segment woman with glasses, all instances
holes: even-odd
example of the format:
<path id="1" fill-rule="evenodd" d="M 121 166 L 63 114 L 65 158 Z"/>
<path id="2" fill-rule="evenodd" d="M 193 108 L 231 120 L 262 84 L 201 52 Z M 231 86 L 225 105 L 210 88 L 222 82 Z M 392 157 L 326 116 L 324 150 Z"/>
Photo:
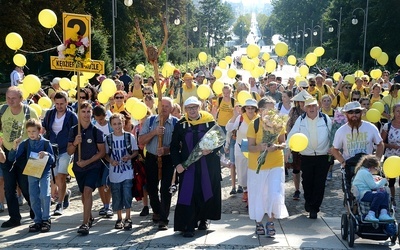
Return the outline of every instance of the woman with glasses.
<path id="1" fill-rule="evenodd" d="M 241 109 L 241 113 L 237 108 L 234 109 L 234 113 L 232 117 L 226 125 L 226 129 L 228 133 L 236 129 L 236 140 L 234 154 L 235 152 L 235 165 L 238 179 L 238 183 L 243 189 L 243 194 L 242 201 L 246 203 L 248 199 L 247 188 L 247 177 L 248 159 L 244 155 L 241 150 L 242 140 L 247 138 L 247 132 L 249 124 L 258 117 L 258 108 L 257 101 L 253 99 L 247 99 L 244 105 Z"/>
<path id="2" fill-rule="evenodd" d="M 338 92 L 340 93 L 334 98 L 332 102 L 332 106 L 333 108 L 344 107 L 345 104 L 351 101 L 351 97 L 350 95 L 352 87 L 352 86 L 353 85 L 346 81 L 342 82 L 344 83 L 339 83 L 337 87 L 337 89 L 341 89 L 342 90 Z"/>
<path id="3" fill-rule="evenodd" d="M 124 101 L 125 97 L 123 91 L 119 90 L 120 91 L 116 91 L 116 92 L 113 97 L 114 97 L 114 104 L 110 109 L 112 113 L 120 113 L 120 112 L 125 110 L 125 105 Z"/>

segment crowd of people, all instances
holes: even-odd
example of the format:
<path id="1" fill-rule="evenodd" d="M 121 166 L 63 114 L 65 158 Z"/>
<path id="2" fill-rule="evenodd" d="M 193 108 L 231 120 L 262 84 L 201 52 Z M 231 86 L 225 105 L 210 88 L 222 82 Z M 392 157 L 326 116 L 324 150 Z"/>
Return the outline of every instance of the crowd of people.
<path id="1" fill-rule="evenodd" d="M 231 170 L 231 195 L 241 194 L 247 206 L 250 219 L 255 221 L 255 234 L 271 237 L 275 235 L 274 219 L 281 219 L 289 216 L 285 203 L 285 178 L 291 170 L 295 189 L 293 200 L 300 200 L 302 189 L 309 219 L 317 219 L 324 196 L 326 181 L 332 180 L 332 169 L 334 157 L 351 174 L 362 173 L 376 165 L 356 166 L 361 156 L 375 154 L 377 159 L 398 155 L 400 147 L 400 100 L 398 96 L 400 84 L 390 81 L 389 72 L 385 70 L 381 79 L 371 80 L 367 75 L 356 77 L 354 85 L 341 79 L 336 83 L 324 72 L 297 83 L 290 77 L 286 84 L 281 77 L 269 74 L 257 81 L 253 76 L 246 81 L 238 73 L 233 84 L 224 83 L 220 95 L 213 91 L 207 100 L 198 99 L 197 87 L 204 83 L 212 88 L 216 78 L 205 68 L 183 73 L 176 68 L 170 78 L 162 78 L 161 96 L 154 92 L 154 77 L 148 77 L 145 81 L 139 73 L 131 77 L 126 69 L 116 69 L 112 74 L 117 90 L 104 105 L 97 100 L 97 94 L 106 76 L 102 75 L 95 77 L 90 84 L 71 97 L 59 86 L 60 77 L 53 78 L 48 93 L 42 92 L 37 99 L 47 94 L 54 106 L 39 117 L 23 98 L 22 92 L 17 86 L 23 80 L 15 75 L 21 69 L 17 68 L 11 75 L 12 83 L 6 94 L 6 104 L 0 107 L 2 136 L 0 142 L 0 159 L 5 195 L 10 219 L 2 223 L 3 228 L 20 226 L 21 220 L 16 192 L 19 188 L 31 208 L 31 217 L 34 223 L 28 227 L 30 232 L 46 232 L 51 230 L 51 216 L 61 216 L 68 207 L 70 193 L 67 187 L 70 162 L 82 197 L 83 209 L 83 223 L 79 226 L 78 234 L 88 235 L 95 217 L 92 207 L 94 190 L 98 189 L 103 206 L 98 215 L 112 218 L 116 212 L 115 229 L 132 229 L 131 208 L 133 198 L 144 201 L 140 216 L 148 216 L 151 206 L 152 218 L 159 230 L 168 230 L 173 186 L 179 190 L 174 219 L 174 231 L 181 231 L 184 237 L 193 237 L 196 230 L 208 230 L 210 220 L 219 220 L 221 216 L 221 158 Z M 226 134 L 225 145 L 212 150 L 202 150 L 200 159 L 189 165 L 184 164 L 195 147 L 216 123 Z M 272 111 L 285 118 L 285 125 L 272 141 L 266 141 L 269 121 L 263 118 Z M 39 159 L 49 157 L 41 175 L 36 177 L 22 173 L 33 151 Z M 144 102 L 147 108 L 146 116 L 140 120 L 133 120 L 125 105 L 131 96 Z M 374 125 L 366 120 L 365 113 L 374 102 L 381 102 L 385 108 L 380 122 Z M 308 146 L 300 152 L 291 151 L 288 142 L 295 133 L 304 133 L 308 139 Z M 343 113 L 347 122 L 332 136 L 332 126 L 335 113 Z M 243 102 L 238 101 L 241 91 L 248 92 L 251 97 Z M 389 179 L 393 200 L 395 179 Z M 56 205 L 53 212 L 50 208 L 53 199 Z M 53 144 L 58 144 L 58 152 L 53 151 Z M 55 166 L 53 177 L 50 170 L 53 162 Z M 266 213 L 265 227 L 262 221 Z M 249 151 L 243 150 L 246 143 Z M 380 220 L 371 215 L 371 220 Z"/>

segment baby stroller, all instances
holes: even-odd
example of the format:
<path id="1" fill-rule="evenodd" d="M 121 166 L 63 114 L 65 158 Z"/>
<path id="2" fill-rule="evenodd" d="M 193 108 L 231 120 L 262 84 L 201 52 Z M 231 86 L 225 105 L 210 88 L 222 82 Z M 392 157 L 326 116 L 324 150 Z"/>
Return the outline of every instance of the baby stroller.
<path id="1" fill-rule="evenodd" d="M 351 190 L 351 184 L 354 173 L 354 167 L 346 166 L 346 170 L 342 169 L 342 186 L 345 198 L 345 205 L 347 212 L 341 215 L 341 236 L 343 240 L 347 240 L 349 247 L 354 247 L 355 235 L 357 235 L 361 238 L 375 240 L 386 240 L 390 238 L 392 244 L 395 244 L 399 230 L 398 225 L 396 220 L 389 222 L 378 222 L 374 223 L 365 221 L 364 218 L 366 214 L 368 214 L 370 203 L 357 200 Z M 389 212 L 394 219 L 395 211 L 394 210 L 391 201 L 389 207 Z"/>

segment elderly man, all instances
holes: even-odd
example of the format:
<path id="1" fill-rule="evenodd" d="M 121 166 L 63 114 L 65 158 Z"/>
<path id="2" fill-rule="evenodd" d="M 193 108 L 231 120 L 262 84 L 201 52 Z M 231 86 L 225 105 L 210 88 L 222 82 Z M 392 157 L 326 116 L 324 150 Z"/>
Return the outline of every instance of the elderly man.
<path id="1" fill-rule="evenodd" d="M 197 98 L 197 86 L 194 82 L 193 84 L 193 76 L 189 73 L 185 73 L 184 78 L 183 76 L 184 84 L 183 82 L 182 87 L 179 91 L 178 97 L 177 98 L 181 107 L 186 100 L 188 98 L 191 96 L 196 96 Z"/>
<path id="2" fill-rule="evenodd" d="M 22 90 L 15 86 L 8 87 L 6 94 L 6 100 L 7 104 L 5 104 L 0 107 L 1 131 L 3 134 L 2 138 L 5 155 L 7 160 L 3 163 L 0 164 L 4 179 L 4 185 L 5 195 L 7 202 L 10 219 L 4 222 L 1 226 L 3 228 L 15 227 L 20 225 L 21 217 L 16 193 L 17 183 L 20 188 L 23 195 L 30 205 L 27 176 L 22 174 L 25 165 L 15 164 L 13 168 L 13 162 L 8 160 L 8 152 L 13 149 L 13 141 L 19 138 L 25 139 L 28 138 L 25 127 L 25 122 L 30 118 L 38 118 L 38 117 L 35 111 L 27 105 L 23 104 Z M 31 218 L 33 219 L 34 216 L 31 210 Z"/>
<path id="3" fill-rule="evenodd" d="M 173 106 L 172 99 L 168 97 L 162 97 L 162 110 L 160 114 L 155 116 L 151 116 L 145 121 L 139 134 L 139 140 L 141 145 L 146 145 L 147 151 L 145 162 L 146 179 L 147 181 L 146 187 L 148 192 L 153 213 L 153 221 L 159 223 L 158 228 L 160 230 L 168 230 L 168 220 L 171 202 L 171 194 L 169 191 L 174 170 L 170 153 L 171 140 L 174 126 L 177 122 L 177 118 L 170 115 Z M 161 156 L 162 172 L 162 179 L 158 180 L 158 156 Z M 162 147 L 158 147 L 158 137 L 160 134 L 163 138 L 162 143 Z M 163 124 L 160 124 L 160 117 L 162 118 Z M 160 190 L 159 191 L 158 187 L 161 180 Z"/>
<path id="4" fill-rule="evenodd" d="M 305 101 L 304 107 L 305 106 L 306 113 L 300 116 L 296 121 L 288 136 L 288 143 L 293 134 L 300 132 L 307 136 L 309 140 L 307 148 L 300 152 L 302 157 L 301 160 L 302 182 L 304 191 L 305 205 L 305 209 L 309 214 L 309 219 L 316 219 L 323 200 L 325 187 L 325 182 L 329 167 L 328 154 L 330 144 L 329 135 L 332 125 L 330 118 L 325 114 L 319 111 L 318 101 L 314 98 L 310 98 Z"/>
<path id="5" fill-rule="evenodd" d="M 278 103 L 282 101 L 282 94 L 281 92 L 277 90 L 277 82 L 273 81 L 272 81 L 268 83 L 269 92 L 268 90 L 265 94 L 265 96 L 270 96 Z"/>

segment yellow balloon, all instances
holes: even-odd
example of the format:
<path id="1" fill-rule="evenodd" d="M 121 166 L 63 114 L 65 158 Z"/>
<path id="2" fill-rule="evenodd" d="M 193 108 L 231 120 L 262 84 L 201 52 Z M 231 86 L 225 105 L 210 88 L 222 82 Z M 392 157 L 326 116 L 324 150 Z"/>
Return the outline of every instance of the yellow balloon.
<path id="1" fill-rule="evenodd" d="M 254 44 L 249 44 L 246 50 L 247 54 L 249 58 L 253 58 L 258 57 L 258 56 L 260 52 L 260 47 L 258 45 Z"/>
<path id="2" fill-rule="evenodd" d="M 389 59 L 388 55 L 386 54 L 388 53 L 382 52 L 380 56 L 377 58 L 377 62 L 382 66 L 386 65 Z"/>
<path id="3" fill-rule="evenodd" d="M 77 87 L 77 83 L 75 81 L 71 81 L 71 89 L 76 89 Z"/>
<path id="4" fill-rule="evenodd" d="M 348 74 L 350 75 L 346 75 L 344 79 L 344 81 L 346 81 L 350 83 L 350 84 L 354 84 L 355 83 L 355 79 L 354 75 Z"/>
<path id="5" fill-rule="evenodd" d="M 375 79 L 377 79 L 381 77 L 382 75 L 382 71 L 379 69 L 374 69 L 370 71 L 370 76 Z"/>
<path id="6" fill-rule="evenodd" d="M 258 67 L 260 61 L 258 57 L 251 59 L 254 63 L 255 67 Z"/>
<path id="7" fill-rule="evenodd" d="M 256 68 L 256 69 L 258 73 L 259 76 L 263 75 L 265 73 L 265 69 L 263 67 L 259 66 L 257 67 Z"/>
<path id="8" fill-rule="evenodd" d="M 169 77 L 172 76 L 173 72 L 173 70 L 172 70 L 168 67 L 164 65 L 161 71 L 163 76 L 165 77 Z"/>
<path id="9" fill-rule="evenodd" d="M 383 103 L 379 102 L 374 102 L 374 103 L 371 107 L 371 109 L 377 109 L 380 113 L 381 115 L 384 111 L 384 107 Z"/>
<path id="10" fill-rule="evenodd" d="M 15 65 L 21 67 L 25 66 L 25 65 L 27 61 L 26 57 L 24 55 L 20 54 L 15 54 L 13 58 L 13 61 Z"/>
<path id="11" fill-rule="evenodd" d="M 111 79 L 108 78 L 104 80 L 103 81 L 101 84 L 101 91 L 108 97 L 112 97 L 110 96 L 114 95 L 117 90 L 115 82 Z"/>
<path id="12" fill-rule="evenodd" d="M 312 66 L 315 65 L 318 59 L 317 55 L 314 53 L 309 53 L 308 55 L 307 53 L 307 57 L 306 55 L 305 61 L 308 66 Z"/>
<path id="13" fill-rule="evenodd" d="M 291 65 L 295 65 L 297 61 L 296 57 L 292 55 L 288 56 L 288 63 Z"/>
<path id="14" fill-rule="evenodd" d="M 370 54 L 371 58 L 376 59 L 377 59 L 381 56 L 382 50 L 380 47 L 376 46 L 372 48 L 371 47 Z"/>
<path id="15" fill-rule="evenodd" d="M 72 81 L 77 83 L 78 81 L 78 76 L 77 75 L 73 75 L 71 78 L 71 82 Z"/>
<path id="16" fill-rule="evenodd" d="M 97 98 L 100 103 L 105 104 L 109 101 L 109 96 L 103 91 L 102 91 L 98 93 Z"/>
<path id="17" fill-rule="evenodd" d="M 146 115 L 147 111 L 147 106 L 142 102 L 137 102 L 133 104 L 132 110 L 135 110 L 131 114 L 134 119 L 139 120 L 143 119 Z"/>
<path id="18" fill-rule="evenodd" d="M 275 46 L 275 52 L 278 56 L 282 56 L 281 57 L 286 55 L 288 51 L 288 45 L 286 43 L 282 42 L 278 42 Z"/>
<path id="19" fill-rule="evenodd" d="M 225 60 L 221 60 L 218 65 L 220 68 L 225 69 L 227 68 L 227 62 Z"/>
<path id="20" fill-rule="evenodd" d="M 362 77 L 364 74 L 365 73 L 361 70 L 357 70 L 354 74 L 355 77 Z"/>
<path id="21" fill-rule="evenodd" d="M 42 113 L 42 109 L 38 104 L 34 103 L 30 104 L 29 106 L 34 109 L 37 114 L 38 117 L 40 117 Z"/>
<path id="22" fill-rule="evenodd" d="M 243 69 L 247 70 L 248 71 L 252 71 L 254 69 L 255 65 L 254 61 L 250 60 L 246 60 L 244 64 L 243 65 Z"/>
<path id="23" fill-rule="evenodd" d="M 95 75 L 95 73 L 91 72 L 82 72 L 82 74 L 85 78 L 89 80 L 90 79 L 94 77 Z"/>
<path id="24" fill-rule="evenodd" d="M 240 60 L 242 64 L 246 64 L 244 63 L 250 59 L 246 56 L 242 56 Z"/>
<path id="25" fill-rule="evenodd" d="M 336 72 L 333 74 L 333 78 L 335 81 L 339 81 L 341 76 L 342 76 L 340 72 Z"/>
<path id="26" fill-rule="evenodd" d="M 7 35 L 5 40 L 8 47 L 13 50 L 17 50 L 21 48 L 23 44 L 23 40 L 21 36 L 18 33 L 12 32 Z"/>
<path id="27" fill-rule="evenodd" d="M 367 120 L 371 122 L 371 123 L 375 123 L 379 121 L 380 121 L 381 115 L 381 114 L 377 109 L 373 108 L 372 108 L 367 111 L 366 116 Z"/>
<path id="28" fill-rule="evenodd" d="M 138 64 L 136 67 L 136 71 L 140 74 L 142 74 L 145 70 L 145 66 L 142 64 Z"/>
<path id="29" fill-rule="evenodd" d="M 68 173 L 71 177 L 75 178 L 75 175 L 72 169 L 73 165 L 72 161 L 68 166 L 67 171 L 68 169 Z"/>
<path id="30" fill-rule="evenodd" d="M 231 64 L 232 64 L 233 60 L 231 56 L 226 56 L 225 59 L 226 63 Z"/>
<path id="31" fill-rule="evenodd" d="M 389 93 L 389 91 L 385 90 L 387 91 L 382 92 L 383 97 L 384 96 L 387 96 Z"/>
<path id="32" fill-rule="evenodd" d="M 23 84 L 20 84 L 16 87 L 20 88 L 23 94 L 23 98 L 24 100 L 28 98 L 30 94 L 29 91 L 26 90 L 23 86 Z"/>
<path id="33" fill-rule="evenodd" d="M 67 91 L 67 90 L 71 89 L 71 83 L 70 79 L 69 79 L 65 77 L 64 77 L 60 79 L 59 84 L 62 89 Z"/>
<path id="34" fill-rule="evenodd" d="M 158 88 L 157 84 L 154 84 L 153 87 L 154 93 L 158 94 L 156 93 L 158 93 Z M 166 85 L 164 84 L 161 88 L 161 93 L 164 93 L 166 89 Z M 161 87 L 161 84 L 160 85 Z"/>
<path id="35" fill-rule="evenodd" d="M 224 88 L 224 83 L 218 80 L 216 81 L 215 81 L 212 87 L 212 88 L 215 93 L 215 94 L 220 95 L 222 92 L 223 86 Z"/>
<path id="36" fill-rule="evenodd" d="M 232 79 L 234 79 L 235 78 L 237 73 L 236 70 L 231 68 L 231 70 L 230 68 L 227 72 L 228 77 Z"/>
<path id="37" fill-rule="evenodd" d="M 81 75 L 80 75 L 79 79 L 80 83 L 80 87 L 83 88 L 87 86 L 89 82 L 87 78 L 85 76 Z"/>
<path id="38" fill-rule="evenodd" d="M 204 52 L 200 52 L 198 55 L 199 60 L 202 62 L 206 62 L 207 60 L 207 54 Z"/>
<path id="39" fill-rule="evenodd" d="M 309 68 L 305 65 L 303 65 L 299 68 L 299 72 L 302 77 L 306 77 L 307 76 L 309 72 Z"/>
<path id="40" fill-rule="evenodd" d="M 264 52 L 262 56 L 262 58 L 264 61 L 268 61 L 270 58 L 270 54 L 268 52 Z"/>
<path id="41" fill-rule="evenodd" d="M 211 90 L 208 85 L 202 84 L 198 86 L 197 90 L 197 94 L 200 99 L 204 100 L 208 98 L 210 96 L 211 92 L 210 90 Z"/>
<path id="42" fill-rule="evenodd" d="M 44 10 L 40 11 L 38 18 L 40 23 L 43 27 L 51 29 L 52 28 L 57 24 L 57 17 L 55 13 L 52 10 L 48 9 L 42 9 Z"/>
<path id="43" fill-rule="evenodd" d="M 77 94 L 77 90 L 75 89 L 70 89 L 68 92 L 70 98 L 75 98 L 76 94 Z"/>
<path id="44" fill-rule="evenodd" d="M 48 97 L 41 97 L 38 101 L 39 106 L 43 109 L 47 109 L 51 108 L 52 104 L 52 102 L 50 98 Z"/>
<path id="45" fill-rule="evenodd" d="M 325 53 L 325 49 L 322 47 L 317 47 L 314 49 L 314 53 L 318 56 L 316 57 L 320 57 Z"/>
<path id="46" fill-rule="evenodd" d="M 35 75 L 31 74 L 25 77 L 23 81 L 23 86 L 30 94 L 34 94 L 38 92 L 41 86 L 41 82 L 39 78 Z"/>
<path id="47" fill-rule="evenodd" d="M 289 147 L 292 151 L 299 152 L 300 152 L 306 149 L 308 145 L 308 138 L 302 133 L 296 133 L 294 134 L 293 134 L 289 141 Z"/>
<path id="48" fill-rule="evenodd" d="M 250 73 L 252 77 L 257 78 L 260 76 L 259 72 L 257 68 L 253 69 Z"/>
<path id="49" fill-rule="evenodd" d="M 300 76 L 296 76 L 295 80 L 298 85 L 301 81 L 306 81 L 306 82 L 308 81 L 304 78 L 306 77 Z"/>
<path id="50" fill-rule="evenodd" d="M 400 167 L 399 169 L 400 161 L 400 157 L 398 156 L 391 156 L 387 158 L 383 164 L 383 170 L 386 178 L 395 178 L 399 176 L 400 176 Z"/>
<path id="51" fill-rule="evenodd" d="M 222 71 L 219 69 L 215 69 L 213 73 L 213 74 L 216 78 L 217 79 L 221 78 L 222 76 Z"/>
<path id="52" fill-rule="evenodd" d="M 247 91 L 243 91 L 245 90 L 241 91 L 240 91 L 237 96 L 237 98 L 240 104 L 243 105 L 245 104 L 246 100 L 251 99 L 252 99 L 251 93 Z"/>
<path id="53" fill-rule="evenodd" d="M 277 65 L 275 60 L 274 59 L 270 59 L 266 62 L 265 67 L 265 69 L 267 73 L 271 73 L 271 72 L 275 71 L 276 67 L 276 65 Z"/>
<path id="54" fill-rule="evenodd" d="M 400 67 L 400 54 L 398 55 L 397 55 L 395 59 L 396 65 Z"/>
<path id="55" fill-rule="evenodd" d="M 140 101 L 139 99 L 134 97 L 131 97 L 127 99 L 125 103 L 125 106 L 127 110 L 130 110 L 132 108 L 133 104 Z"/>

